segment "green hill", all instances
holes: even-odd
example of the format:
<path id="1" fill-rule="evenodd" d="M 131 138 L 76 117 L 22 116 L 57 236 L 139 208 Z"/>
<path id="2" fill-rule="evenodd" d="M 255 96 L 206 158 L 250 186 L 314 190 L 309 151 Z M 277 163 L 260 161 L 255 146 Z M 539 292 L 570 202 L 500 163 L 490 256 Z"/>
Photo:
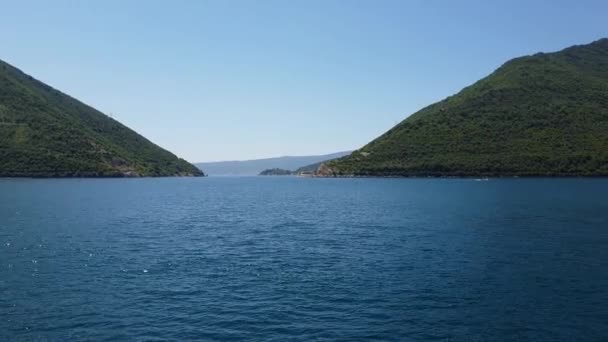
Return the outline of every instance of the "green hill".
<path id="1" fill-rule="evenodd" d="M 259 176 L 287 176 L 295 174 L 292 171 L 278 168 L 274 168 L 272 169 L 266 169 L 259 173 Z"/>
<path id="2" fill-rule="evenodd" d="M 343 155 L 340 157 L 334 157 L 334 158 L 315 163 L 304 166 L 299 168 L 294 171 L 295 174 L 310 174 L 314 173 L 318 170 L 321 165 L 348 155 L 352 152 L 343 152 Z"/>
<path id="3" fill-rule="evenodd" d="M 4 62 L 0 61 L 0 177 L 60 177 L 163 176 L 198 176 L 203 175 L 199 169 L 161 148 L 125 126 L 102 113 L 37 80 Z"/>
<path id="4" fill-rule="evenodd" d="M 296 170 L 295 172 L 296 174 L 307 173 L 312 173 L 316 171 L 323 163 L 327 163 L 329 161 L 322 161 L 324 162 L 319 162 L 301 167 Z"/>
<path id="5" fill-rule="evenodd" d="M 608 176 L 608 39 L 602 39 L 587 45 L 574 46 L 555 53 L 541 53 L 511 60 L 487 77 L 464 89 L 457 94 L 422 109 L 351 155 L 321 166 L 319 174 L 329 176 L 349 175 L 362 176 Z"/>

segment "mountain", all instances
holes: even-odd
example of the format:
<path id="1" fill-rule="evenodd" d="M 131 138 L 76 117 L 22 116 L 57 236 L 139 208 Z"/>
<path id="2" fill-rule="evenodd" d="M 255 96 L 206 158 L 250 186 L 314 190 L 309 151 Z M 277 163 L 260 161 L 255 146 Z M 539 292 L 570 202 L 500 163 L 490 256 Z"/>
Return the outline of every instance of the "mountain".
<path id="1" fill-rule="evenodd" d="M 322 164 L 327 163 L 330 161 L 335 160 L 340 158 L 341 157 L 336 157 L 338 158 L 335 158 L 318 162 L 304 166 L 303 166 L 299 168 L 294 171 L 295 174 L 309 173 L 313 173 L 317 171 Z"/>
<path id="2" fill-rule="evenodd" d="M 318 162 L 308 165 L 299 168 L 294 171 L 279 168 L 267 169 L 259 173 L 260 176 L 277 176 L 296 175 L 294 176 L 301 175 L 314 175 L 321 165 L 330 161 L 340 158 L 342 156 L 338 156 L 338 157 Z"/>
<path id="3" fill-rule="evenodd" d="M 204 170 L 208 174 L 214 176 L 225 176 L 229 175 L 236 176 L 253 176 L 257 175 L 264 170 L 273 169 L 275 168 L 289 170 L 294 170 L 302 166 L 329 160 L 349 155 L 350 151 L 346 152 L 341 152 L 324 155 L 304 156 L 288 156 L 273 158 L 238 161 L 232 161 L 210 162 L 198 163 L 195 165 Z"/>
<path id="4" fill-rule="evenodd" d="M 456 94 L 415 113 L 381 136 L 347 157 L 321 165 L 319 175 L 332 176 L 346 175 L 360 176 L 608 176 L 608 39 L 601 39 L 590 44 L 570 47 L 558 52 L 538 54 L 517 58 L 507 62 L 490 75 Z"/>
<path id="5" fill-rule="evenodd" d="M 282 169 L 276 168 L 272 168 L 274 169 L 268 169 L 263 171 L 258 174 L 261 176 L 287 176 L 294 175 L 294 172 L 289 170 Z"/>
<path id="6" fill-rule="evenodd" d="M 25 74 L 16 68 L 0 60 L 0 177 L 66 177 L 79 176 L 83 177 L 136 176 L 199 176 L 203 174 L 199 169 L 161 148 L 117 121 L 71 97 Z"/>

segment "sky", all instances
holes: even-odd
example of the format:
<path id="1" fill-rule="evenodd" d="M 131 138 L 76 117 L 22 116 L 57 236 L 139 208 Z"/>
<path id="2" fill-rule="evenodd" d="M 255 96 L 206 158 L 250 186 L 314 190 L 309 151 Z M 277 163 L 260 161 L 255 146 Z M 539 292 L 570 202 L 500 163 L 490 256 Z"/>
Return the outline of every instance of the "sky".
<path id="1" fill-rule="evenodd" d="M 547 52 L 608 37 L 608 1 L 529 1 L 343 0 L 223 0 L 213 1 L 197 0 L 151 1 L 138 0 L 66 1 L 0 0 L 0 58 L 38 79 L 108 114 L 159 145 L 192 162 L 248 159 L 289 155 L 323 154 L 359 148 L 421 108 L 455 93 L 490 73 L 509 59 L 542 51 Z"/>

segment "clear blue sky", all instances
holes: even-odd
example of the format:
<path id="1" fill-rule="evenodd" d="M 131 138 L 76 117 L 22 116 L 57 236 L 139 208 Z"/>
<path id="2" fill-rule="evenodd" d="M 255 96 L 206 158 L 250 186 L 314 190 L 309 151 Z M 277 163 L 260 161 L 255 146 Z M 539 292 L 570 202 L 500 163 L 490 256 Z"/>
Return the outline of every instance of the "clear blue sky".
<path id="1" fill-rule="evenodd" d="M 319 154 L 358 148 L 422 107 L 452 94 L 491 72 L 509 58 L 541 51 L 551 51 L 608 36 L 608 1 L 420 1 L 345 0 L 267 1 L 263 0 L 173 1 L 45 1 L 3 1 L 0 13 L 0 57 L 35 77 L 107 113 L 160 145 L 193 162 L 291 155 Z"/>

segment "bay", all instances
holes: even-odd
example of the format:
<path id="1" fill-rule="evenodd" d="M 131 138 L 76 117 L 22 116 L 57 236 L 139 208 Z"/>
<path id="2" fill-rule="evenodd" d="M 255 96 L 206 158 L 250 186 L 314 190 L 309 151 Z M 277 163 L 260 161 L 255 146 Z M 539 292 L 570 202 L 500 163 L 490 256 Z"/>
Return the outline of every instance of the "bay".
<path id="1" fill-rule="evenodd" d="M 129 179 L 0 179 L 0 340 L 223 340 L 306 341 L 317 340 L 464 341 L 600 341 L 608 338 L 608 179 L 492 179 L 484 182 L 471 179 L 319 179 L 288 177 L 199 178 Z"/>

